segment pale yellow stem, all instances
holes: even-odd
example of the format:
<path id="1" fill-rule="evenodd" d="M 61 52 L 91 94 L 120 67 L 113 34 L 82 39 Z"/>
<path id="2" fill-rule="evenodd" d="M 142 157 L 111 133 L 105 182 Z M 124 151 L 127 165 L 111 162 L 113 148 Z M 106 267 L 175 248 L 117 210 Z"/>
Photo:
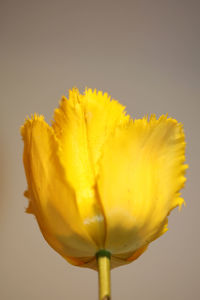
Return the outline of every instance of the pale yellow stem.
<path id="1" fill-rule="evenodd" d="M 110 256 L 109 252 L 102 250 L 97 253 L 98 272 L 99 284 L 99 300 L 107 300 L 111 299 L 110 283 Z"/>

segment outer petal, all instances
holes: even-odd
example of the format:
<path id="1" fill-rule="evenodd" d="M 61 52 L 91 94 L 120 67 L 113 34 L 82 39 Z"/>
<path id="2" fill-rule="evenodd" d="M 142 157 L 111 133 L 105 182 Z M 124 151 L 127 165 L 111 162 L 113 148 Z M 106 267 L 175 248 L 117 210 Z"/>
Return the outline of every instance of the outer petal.
<path id="1" fill-rule="evenodd" d="M 90 257 L 96 254 L 97 248 L 93 241 L 88 234 L 80 217 L 76 204 L 75 195 L 73 190 L 65 177 L 65 171 L 59 160 L 59 146 L 52 129 L 44 121 L 42 117 L 34 116 L 34 118 L 27 120 L 21 130 L 24 141 L 24 163 L 28 185 L 28 191 L 26 194 L 30 200 L 28 211 L 35 215 L 39 224 L 41 230 L 48 243 L 58 252 L 72 263 L 77 264 L 82 264 L 81 256 Z"/>
<path id="2" fill-rule="evenodd" d="M 175 120 L 162 116 L 158 121 L 153 115 L 149 122 L 146 118 L 132 122 L 126 128 L 118 129 L 116 133 L 109 141 L 105 147 L 104 154 L 100 163 L 100 171 L 98 185 L 105 213 L 107 224 L 107 230 L 106 249 L 110 250 L 114 255 L 132 252 L 144 247 L 150 242 L 166 231 L 167 214 L 175 207 L 183 203 L 183 199 L 179 198 L 179 191 L 183 186 L 185 179 L 184 174 L 186 167 L 184 164 L 185 158 L 184 154 L 185 146 L 184 136 L 182 126 Z"/>
<path id="3" fill-rule="evenodd" d="M 96 180 L 98 172 L 98 163 L 101 153 L 103 145 L 113 132 L 117 126 L 124 122 L 127 122 L 128 117 L 125 117 L 124 108 L 116 101 L 111 101 L 107 94 L 92 92 L 90 89 L 85 91 L 85 95 L 80 95 L 77 89 L 73 89 L 69 94 L 69 100 L 63 98 L 59 108 L 55 112 L 53 127 L 56 135 L 62 145 L 62 160 L 65 167 L 67 178 L 70 183 L 76 192 L 76 198 L 79 211 L 83 221 L 90 235 L 100 249 L 104 247 L 106 227 L 105 226 L 104 213 L 99 196 L 98 190 L 96 184 Z"/>

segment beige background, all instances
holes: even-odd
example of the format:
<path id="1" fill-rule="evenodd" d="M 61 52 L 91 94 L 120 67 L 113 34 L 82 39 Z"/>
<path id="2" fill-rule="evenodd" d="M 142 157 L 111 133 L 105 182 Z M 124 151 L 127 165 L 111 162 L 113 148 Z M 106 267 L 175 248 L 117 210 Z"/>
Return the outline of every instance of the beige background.
<path id="1" fill-rule="evenodd" d="M 112 289 L 113 299 L 161 300 L 196 300 L 200 299 L 200 223 L 199 176 L 200 128 L 199 123 L 200 95 L 200 1 L 188 0 L 86 1 L 60 1 L 0 0 L 1 60 L 1 91 L 0 102 L 1 108 L 0 187 L 0 300 L 45 299 L 51 300 L 78 299 L 97 299 L 97 275 L 94 271 L 71 266 L 46 244 L 33 217 L 23 212 L 28 203 L 22 195 L 26 185 L 22 162 L 22 144 L 18 129 L 27 115 L 36 112 L 44 114 L 49 122 L 61 96 L 75 85 L 82 90 L 86 86 L 109 92 L 112 96 L 127 106 L 127 111 L 135 118 L 139 118 L 148 113 L 162 114 L 166 113 L 184 123 L 187 140 L 187 160 L 190 166 L 187 175 L 188 179 L 186 187 L 183 192 L 187 205 L 179 214 L 177 210 L 170 215 L 168 233 L 151 244 L 148 251 L 135 262 L 112 271 Z"/>

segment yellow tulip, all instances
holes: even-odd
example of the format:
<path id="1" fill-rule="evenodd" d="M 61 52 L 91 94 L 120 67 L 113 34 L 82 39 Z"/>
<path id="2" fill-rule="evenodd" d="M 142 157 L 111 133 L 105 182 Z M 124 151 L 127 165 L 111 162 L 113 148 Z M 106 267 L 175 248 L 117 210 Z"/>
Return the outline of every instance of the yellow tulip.
<path id="1" fill-rule="evenodd" d="M 133 261 L 145 251 L 149 243 L 167 231 L 167 218 L 172 209 L 183 204 L 184 200 L 180 196 L 180 190 L 183 186 L 185 181 L 185 140 L 182 125 L 175 120 L 164 115 L 157 119 L 154 114 L 149 118 L 133 120 L 125 113 L 124 107 L 115 100 L 111 100 L 107 94 L 86 89 L 83 95 L 76 89 L 69 91 L 69 99 L 62 98 L 59 108 L 55 110 L 54 119 L 51 127 L 44 120 L 43 116 L 35 115 L 26 120 L 21 132 L 24 142 L 24 151 L 23 160 L 29 189 L 24 193 L 29 199 L 29 205 L 26 212 L 34 214 L 44 237 L 49 244 L 70 263 L 79 266 L 88 267 L 96 269 L 96 254 L 102 249 L 111 254 L 111 268 Z"/>

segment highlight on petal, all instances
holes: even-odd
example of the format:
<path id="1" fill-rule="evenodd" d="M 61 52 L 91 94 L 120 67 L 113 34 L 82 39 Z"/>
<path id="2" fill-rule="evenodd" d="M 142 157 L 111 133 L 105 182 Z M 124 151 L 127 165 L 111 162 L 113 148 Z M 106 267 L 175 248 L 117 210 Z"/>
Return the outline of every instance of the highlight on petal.
<path id="1" fill-rule="evenodd" d="M 166 231 L 167 216 L 173 208 L 183 203 L 183 199 L 180 196 L 180 190 L 183 186 L 185 181 L 184 173 L 187 166 L 184 165 L 185 157 L 185 141 L 182 126 L 175 120 L 162 115 L 157 121 L 153 114 L 149 121 L 145 118 L 129 123 L 126 128 L 119 128 L 106 144 L 100 165 L 100 170 L 98 180 L 98 186 L 106 218 L 107 226 L 107 235 L 105 247 L 114 254 L 129 252 L 133 252 L 140 248 L 145 247 L 153 240 Z"/>
<path id="2" fill-rule="evenodd" d="M 42 117 L 36 115 L 27 120 L 21 130 L 21 132 L 24 142 L 24 155 L 23 157 L 28 185 L 28 190 L 25 194 L 29 197 L 30 201 L 28 212 L 33 213 L 36 217 L 41 230 L 48 243 L 58 252 L 68 260 L 73 260 L 77 262 L 76 257 L 93 255 L 97 251 L 97 247 L 84 227 L 78 211 L 74 190 L 72 188 L 65 178 L 65 171 L 59 159 L 59 144 L 51 127 L 49 127 Z"/>

